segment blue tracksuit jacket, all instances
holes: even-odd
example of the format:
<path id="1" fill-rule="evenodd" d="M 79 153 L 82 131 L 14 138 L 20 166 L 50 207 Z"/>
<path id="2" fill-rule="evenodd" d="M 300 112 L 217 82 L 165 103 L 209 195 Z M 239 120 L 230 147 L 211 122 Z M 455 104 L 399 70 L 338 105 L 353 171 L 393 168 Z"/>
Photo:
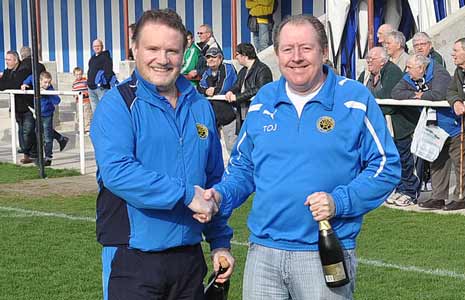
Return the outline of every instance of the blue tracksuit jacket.
<path id="1" fill-rule="evenodd" d="M 386 127 L 382 112 L 369 91 L 358 82 L 336 75 L 326 66 L 327 78 L 319 93 L 306 104 L 300 117 L 286 94 L 284 78 L 266 85 L 260 90 L 252 102 L 221 183 L 214 186 L 223 196 L 222 213 L 228 216 L 233 209 L 241 205 L 252 192 L 256 192 L 247 224 L 251 233 L 250 241 L 272 248 L 301 251 L 318 249 L 318 226 L 304 203 L 310 194 L 321 191 L 330 193 L 334 199 L 336 210 L 331 222 L 345 249 L 354 249 L 355 239 L 361 228 L 363 215 L 382 204 L 399 182 L 401 169 L 398 152 Z"/>
<path id="2" fill-rule="evenodd" d="M 55 105 L 58 105 L 61 101 L 60 97 L 57 95 L 44 95 L 42 94 L 40 98 L 41 110 L 41 116 L 43 117 L 47 117 L 52 116 L 55 110 Z M 33 81 L 32 74 L 25 79 L 23 83 L 29 86 L 33 86 Z M 46 89 L 49 90 L 54 90 L 53 86 L 51 85 Z"/>
<path id="3" fill-rule="evenodd" d="M 232 231 L 227 225 L 226 219 L 219 216 L 214 218 L 209 224 L 203 225 L 192 218 L 193 213 L 188 207 L 194 195 L 194 185 L 209 187 L 219 181 L 224 170 L 220 144 L 213 111 L 208 101 L 196 92 L 188 80 L 181 76 L 177 80 L 176 84 L 179 92 L 176 110 L 172 108 L 166 98 L 159 95 L 156 91 L 156 87 L 143 79 L 136 70 L 137 85 L 136 98 L 129 110 L 117 89 L 109 90 L 100 102 L 92 120 L 91 137 L 94 146 L 98 170 L 97 177 L 100 184 L 117 196 L 124 199 L 125 206 L 117 208 L 110 201 L 97 211 L 97 227 L 100 219 L 123 214 L 115 210 L 126 210 L 129 228 L 120 228 L 127 220 L 121 220 L 112 228 L 103 228 L 103 231 L 120 230 L 122 234 L 130 232 L 125 242 L 131 247 L 145 251 L 159 251 L 178 246 L 198 244 L 202 239 L 202 232 L 210 243 L 211 248 L 225 247 L 229 248 Z M 110 241 L 103 241 L 104 246 L 113 246 Z"/>

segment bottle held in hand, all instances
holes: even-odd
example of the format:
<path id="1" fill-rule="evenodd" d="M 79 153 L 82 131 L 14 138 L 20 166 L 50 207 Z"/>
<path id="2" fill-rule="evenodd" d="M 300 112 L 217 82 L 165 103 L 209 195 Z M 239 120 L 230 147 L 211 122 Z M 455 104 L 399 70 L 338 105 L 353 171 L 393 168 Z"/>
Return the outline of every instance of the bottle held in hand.
<path id="1" fill-rule="evenodd" d="M 218 276 L 226 271 L 229 267 L 229 263 L 224 256 L 219 257 L 220 268 L 218 272 L 213 272 L 210 276 L 208 280 L 208 284 L 205 290 L 205 300 L 227 300 L 229 291 L 230 281 L 228 280 L 224 283 L 219 283 L 215 282 Z"/>
<path id="2" fill-rule="evenodd" d="M 322 263 L 324 278 L 327 286 L 332 288 L 336 287 L 340 287 L 347 284 L 350 280 L 348 274 L 341 245 L 328 220 L 319 221 L 319 242 L 318 240 L 320 258 Z"/>

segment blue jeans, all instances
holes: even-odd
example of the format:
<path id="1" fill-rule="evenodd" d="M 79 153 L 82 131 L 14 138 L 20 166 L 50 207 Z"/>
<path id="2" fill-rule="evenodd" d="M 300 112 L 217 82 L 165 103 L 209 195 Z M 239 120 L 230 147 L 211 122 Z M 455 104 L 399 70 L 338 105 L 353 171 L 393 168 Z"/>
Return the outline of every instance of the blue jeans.
<path id="1" fill-rule="evenodd" d="M 21 113 L 16 113 L 15 115 L 16 121 L 18 125 L 18 129 L 19 141 L 20 147 L 24 154 L 33 157 L 37 155 L 36 143 L 35 126 L 35 120 L 32 112 L 28 111 Z"/>
<path id="2" fill-rule="evenodd" d="M 404 194 L 409 196 L 415 200 L 418 198 L 420 187 L 420 181 L 418 177 L 414 174 L 414 158 L 410 150 L 412 139 L 409 135 L 408 137 L 398 140 L 394 140 L 396 147 L 399 153 L 402 169 L 401 176 L 401 180 L 399 184 L 396 189 L 396 192 Z"/>
<path id="3" fill-rule="evenodd" d="M 344 251 L 345 259 L 350 278 L 350 283 L 342 287 L 336 288 L 328 288 L 325 283 L 319 253 L 316 251 L 289 251 L 270 248 L 252 243 L 249 248 L 244 272 L 243 287 L 243 299 L 252 300 L 259 300 L 263 299 L 276 300 L 300 300 L 304 299 L 319 300 L 351 300 L 355 287 L 356 263 L 355 250 L 350 250 Z"/>
<path id="4" fill-rule="evenodd" d="M 259 31 L 253 33 L 254 44 L 257 50 L 257 52 L 259 52 L 265 49 L 270 45 L 269 32 L 270 24 L 258 24 L 258 27 Z"/>
<path id="5" fill-rule="evenodd" d="M 109 89 L 105 89 L 103 88 L 99 87 L 95 89 L 88 89 L 89 96 L 92 110 L 93 114 L 94 113 L 96 109 L 98 104 L 101 100 L 105 93 Z"/>

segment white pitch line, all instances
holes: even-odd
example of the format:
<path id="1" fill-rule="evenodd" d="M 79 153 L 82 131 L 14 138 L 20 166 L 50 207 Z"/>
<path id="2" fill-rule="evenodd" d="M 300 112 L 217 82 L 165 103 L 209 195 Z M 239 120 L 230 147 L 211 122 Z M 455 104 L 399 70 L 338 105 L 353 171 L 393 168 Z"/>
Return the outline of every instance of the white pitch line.
<path id="1" fill-rule="evenodd" d="M 11 207 L 6 207 L 0 206 L 0 210 L 26 214 L 31 216 L 46 217 L 53 217 L 66 219 L 71 220 L 82 221 L 95 222 L 95 218 L 85 217 L 75 216 L 69 215 L 62 213 L 54 213 L 23 209 L 19 208 Z"/>
<path id="2" fill-rule="evenodd" d="M 390 268 L 409 272 L 413 272 L 436 276 L 453 278 L 461 280 L 465 280 L 465 274 L 459 273 L 452 271 L 440 269 L 425 269 L 414 266 L 409 266 L 386 263 L 382 261 L 376 260 L 372 260 L 358 257 L 357 260 L 359 263 L 371 266 L 383 268 Z M 91 222 L 95 222 L 95 218 L 74 216 L 61 213 L 54 213 L 31 210 L 24 209 L 12 207 L 8 207 L 0 206 L 0 210 L 18 213 L 26 214 L 31 216 L 46 217 L 50 217 L 61 218 L 71 220 L 84 221 Z M 240 246 L 244 246 L 248 247 L 249 243 L 232 240 L 231 244 Z"/>

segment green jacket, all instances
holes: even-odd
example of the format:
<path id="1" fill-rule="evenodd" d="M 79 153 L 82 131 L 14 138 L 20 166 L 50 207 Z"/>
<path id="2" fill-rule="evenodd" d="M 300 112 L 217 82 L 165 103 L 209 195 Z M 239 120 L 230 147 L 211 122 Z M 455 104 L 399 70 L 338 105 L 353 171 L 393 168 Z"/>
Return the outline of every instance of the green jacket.
<path id="1" fill-rule="evenodd" d="M 461 69 L 462 68 L 457 67 L 454 73 L 453 80 L 451 80 L 448 87 L 446 99 L 453 108 L 453 104 L 457 101 L 465 101 L 465 93 L 464 89 L 465 79 L 465 73 L 464 75 L 465 70 Z"/>
<path id="2" fill-rule="evenodd" d="M 192 43 L 192 45 L 188 48 L 186 50 L 184 54 L 183 64 L 181 70 L 181 74 L 187 75 L 186 74 L 195 69 L 197 64 L 200 53 L 200 50 L 196 44 L 197 43 Z"/>
<path id="3" fill-rule="evenodd" d="M 394 133 L 394 139 L 399 140 L 407 137 L 412 134 L 416 124 L 413 121 L 418 119 L 419 110 L 415 107 L 395 106 L 381 106 L 384 115 L 390 115 Z M 381 74 L 381 88 L 373 93 L 375 98 L 382 99 L 392 99 L 391 93 L 393 89 L 403 76 L 402 70 L 395 64 L 389 61 L 383 66 L 380 72 Z M 364 75 L 363 71 L 358 80 L 363 82 Z"/>

